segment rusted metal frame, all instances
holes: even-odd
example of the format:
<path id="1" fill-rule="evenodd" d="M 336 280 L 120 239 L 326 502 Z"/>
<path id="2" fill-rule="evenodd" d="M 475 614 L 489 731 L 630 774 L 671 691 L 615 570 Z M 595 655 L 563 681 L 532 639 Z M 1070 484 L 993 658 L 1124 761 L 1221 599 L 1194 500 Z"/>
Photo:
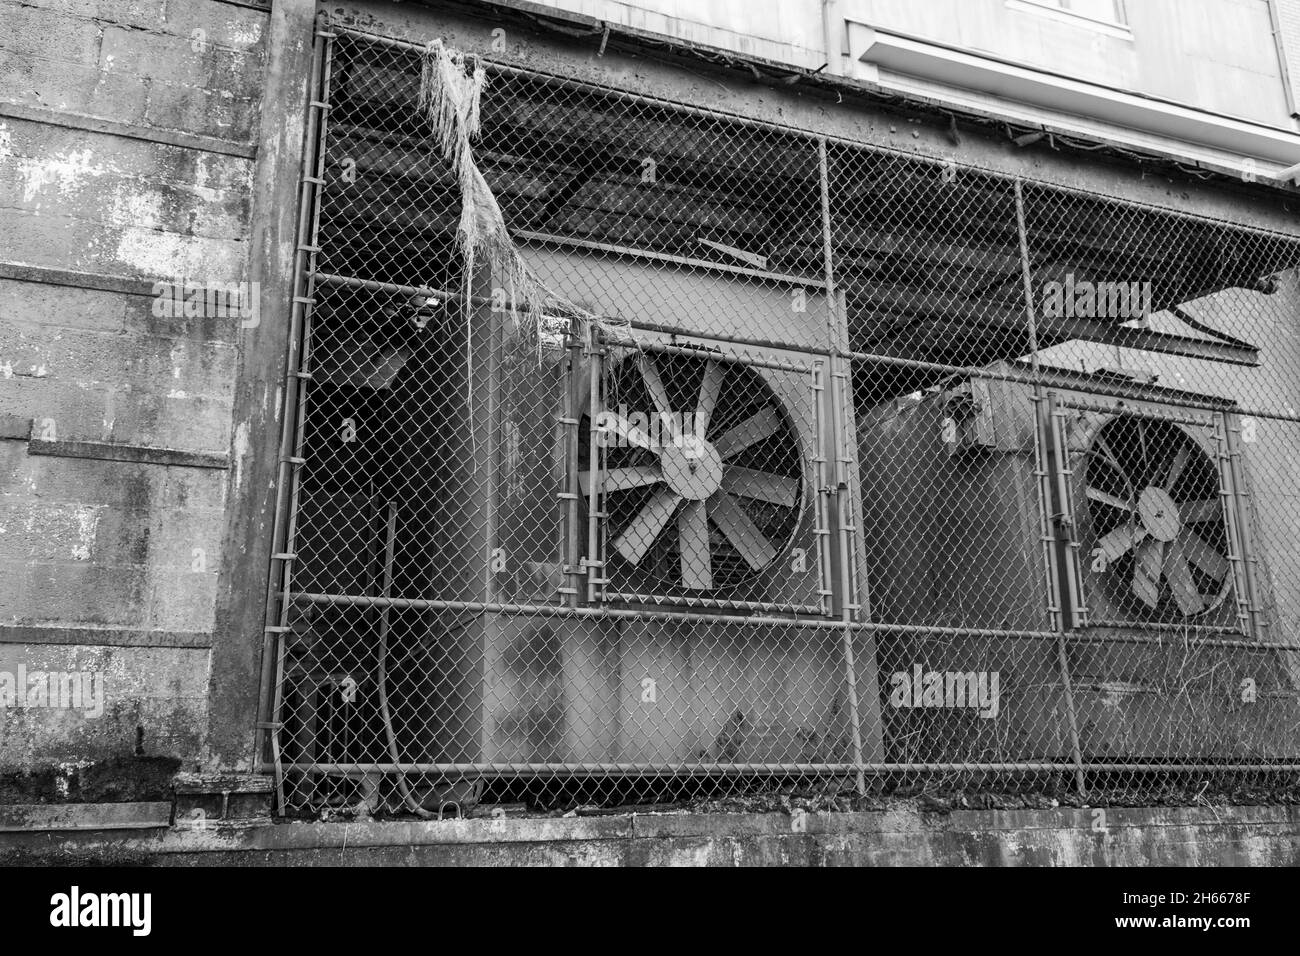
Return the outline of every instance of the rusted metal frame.
<path id="1" fill-rule="evenodd" d="M 1255 637 L 1252 631 L 1252 615 L 1246 582 L 1241 538 L 1238 527 L 1238 514 L 1233 501 L 1234 486 L 1227 443 L 1226 416 L 1216 416 L 1213 425 L 1214 457 L 1217 470 L 1220 495 L 1228 528 L 1228 560 L 1232 569 L 1234 602 L 1238 624 L 1237 631 L 1247 638 Z"/>
<path id="2" fill-rule="evenodd" d="M 1061 570 L 1067 588 L 1069 616 L 1067 630 L 1075 630 L 1088 624 L 1090 610 L 1083 596 L 1082 575 L 1080 564 L 1081 545 L 1077 537 L 1076 507 L 1073 494 L 1074 472 L 1066 436 L 1067 414 L 1060 409 L 1065 404 L 1054 390 L 1047 395 L 1049 430 L 1051 445 L 1049 459 L 1055 462 L 1053 470 L 1056 489 L 1056 498 L 1060 512 L 1059 527 L 1063 533 Z"/>
<path id="3" fill-rule="evenodd" d="M 293 550 L 298 502 L 298 485 L 305 420 L 311 314 L 314 297 L 313 280 L 325 159 L 326 109 L 321 106 L 328 98 L 332 45 L 332 37 L 325 36 L 313 63 L 301 168 L 288 356 L 286 363 L 284 418 L 281 433 L 276 506 L 272 535 L 273 551 L 267 598 L 267 622 L 263 633 L 262 687 L 258 706 L 270 708 L 256 724 L 255 751 L 261 760 L 269 736 L 275 774 L 278 814 L 285 813 L 284 777 L 280 767 L 280 738 L 284 672 L 290 604 Z"/>
<path id="4" fill-rule="evenodd" d="M 607 581 L 602 535 L 606 515 L 603 509 L 604 462 L 602 456 L 603 439 L 599 424 L 600 415 L 603 410 L 604 360 L 607 353 L 599 330 L 592 324 L 586 330 L 585 355 L 589 365 L 589 435 L 588 531 L 587 552 L 584 562 L 586 577 L 586 600 L 589 605 L 598 605 L 606 594 Z"/>
<path id="5" fill-rule="evenodd" d="M 915 152 L 881 146 L 800 127 L 756 119 L 741 114 L 687 104 L 657 96 L 629 91 L 517 66 L 485 56 L 479 56 L 489 70 L 559 87 L 667 109 L 685 114 L 783 134 L 789 136 L 848 147 L 860 151 L 938 167 L 948 165 L 953 161 Z M 1219 225 L 1242 232 L 1300 242 L 1300 233 L 1290 233 L 1240 222 L 1191 213 L 1138 200 L 1043 180 L 1032 180 L 1034 187 L 1048 190 L 1118 203 L 1130 208 L 1142 209 L 1200 223 Z M 347 34 L 375 44 L 421 53 L 427 49 L 425 44 L 393 37 L 352 26 L 339 25 L 334 28 L 340 34 Z M 1017 173 L 962 163 L 959 168 L 1006 183 L 1021 183 L 1025 178 Z"/>
<path id="6" fill-rule="evenodd" d="M 1234 423 L 1226 410 L 1218 417 L 1216 433 L 1221 429 L 1223 440 L 1221 476 L 1226 482 L 1225 512 L 1234 544 L 1240 557 L 1239 568 L 1240 583 L 1244 588 L 1247 635 L 1256 640 L 1263 639 L 1268 626 L 1263 613 L 1258 591 L 1257 552 L 1251 531 L 1249 493 L 1246 488 L 1244 468 L 1241 461 L 1240 425 Z"/>
<path id="7" fill-rule="evenodd" d="M 1245 417 L 1261 418 L 1292 423 L 1300 423 L 1300 414 L 1287 414 L 1274 411 L 1239 406 L 1223 400 L 1206 399 L 1200 400 L 1191 395 L 1163 396 L 1144 393 L 1140 386 L 1125 386 L 1081 379 L 1077 382 L 1063 382 L 1057 387 L 1069 391 L 1076 391 L 1140 402 L 1173 404 L 1183 408 L 1208 411 L 1216 414 L 1230 406 L 1233 413 Z M 1029 373 L 1001 372 L 982 366 L 964 366 L 857 351 L 849 351 L 844 356 L 853 360 L 941 373 L 955 378 L 968 377 L 1028 385 L 1041 384 L 1043 378 Z M 1112 411 L 1119 413 L 1141 414 L 1140 410 L 1116 406 Z"/>
<path id="8" fill-rule="evenodd" d="M 563 412 L 557 419 L 557 431 L 566 464 L 564 484 L 558 494 L 562 504 L 563 526 L 564 583 L 559 587 L 559 600 L 575 608 L 579 604 L 586 573 L 579 563 L 581 559 L 581 543 L 579 537 L 581 522 L 581 488 L 576 480 L 580 450 L 581 398 L 579 394 L 583 347 L 579 322 L 573 320 L 565 342 L 565 372 L 563 380 Z"/>
<path id="9" fill-rule="evenodd" d="M 1213 428 L 1216 420 L 1209 416 L 1202 418 L 1180 415 L 1159 410 L 1118 404 L 1114 405 L 1070 398 L 1057 401 L 1057 407 L 1061 408 L 1100 413 L 1109 415 L 1133 417 L 1203 428 Z"/>
<path id="10" fill-rule="evenodd" d="M 698 357 L 721 362 L 788 372 L 803 373 L 807 372 L 812 368 L 810 364 L 774 359 L 768 359 L 715 351 L 703 348 L 693 348 L 679 345 L 648 342 L 643 342 L 636 345 L 639 350 L 664 354 Z"/>
<path id="11" fill-rule="evenodd" d="M 355 288 L 408 296 L 421 296 L 449 302 L 467 302 L 474 305 L 491 307 L 492 303 L 488 297 L 476 296 L 433 287 L 396 284 L 317 271 L 315 278 L 317 284 L 334 287 Z M 626 324 L 634 330 L 651 332 L 683 338 L 763 349 L 772 349 L 819 356 L 825 354 L 822 347 L 718 333 L 701 333 L 670 326 L 631 319 Z M 610 318 L 611 325 L 622 321 Z M 639 347 L 652 348 L 648 343 Z"/>
<path id="12" fill-rule="evenodd" d="M 518 66 L 487 56 L 480 56 L 489 70 L 534 81 L 541 81 L 552 86 L 676 111 L 685 114 L 837 145 L 935 167 L 951 164 L 952 160 L 894 147 L 882 146 L 797 126 L 758 119 L 734 112 L 692 105 L 650 94 L 639 93 Z M 1238 230 L 1278 238 L 1300 241 L 1300 233 L 1291 233 L 1159 206 L 1148 202 L 1044 180 L 1033 180 L 1033 185 L 1058 192 L 1105 200 L 1197 222 L 1221 225 Z M 337 30 L 376 44 L 421 53 L 427 48 L 418 42 L 393 37 L 354 26 L 339 25 Z M 960 168 L 1006 183 L 1021 182 L 1025 179 L 1018 173 L 970 164 L 960 164 Z"/>
<path id="13" fill-rule="evenodd" d="M 812 492 L 814 507 L 814 530 L 818 566 L 817 583 L 821 613 L 829 617 L 834 615 L 834 587 L 831 579 L 833 563 L 831 550 L 829 508 L 825 491 L 827 462 L 825 447 L 824 403 L 825 399 L 825 364 L 818 360 L 809 373 L 813 415 L 814 449 L 808 463 L 810 472 L 814 477 Z"/>
<path id="14" fill-rule="evenodd" d="M 1164 637 L 1159 634 L 1184 631 L 1187 641 L 1194 641 L 1197 647 L 1217 647 L 1250 650 L 1296 650 L 1296 644 L 1277 641 L 1205 636 L 1210 634 L 1231 635 L 1242 633 L 1238 628 L 1184 628 L 1180 625 L 1162 625 L 1166 630 L 1155 635 L 1133 632 L 1138 629 L 1149 631 L 1157 630 L 1159 626 L 1136 622 L 1093 622 L 1088 625 L 1093 633 L 1077 632 L 1070 639 L 1076 643 L 1114 644 L 1119 643 L 1137 644 L 1168 648 L 1179 644 L 1177 637 Z M 1116 629 L 1116 633 L 1099 634 L 1094 632 L 1112 628 Z"/>
<path id="15" fill-rule="evenodd" d="M 847 348 L 846 318 L 840 312 L 836 287 L 833 228 L 830 207 L 828 150 L 825 137 L 819 137 L 817 141 L 820 211 L 827 320 L 827 366 L 829 381 L 822 379 L 822 398 L 828 411 L 826 423 L 818 422 L 820 443 L 823 428 L 830 433 L 829 448 L 820 448 L 823 487 L 828 495 L 827 512 L 834 515 L 837 549 L 828 567 L 838 579 L 829 589 L 834 592 L 833 609 L 838 611 L 842 625 L 842 642 L 853 760 L 856 767 L 855 784 L 858 794 L 865 794 L 866 790 L 856 662 L 854 652 L 854 635 L 849 626 L 862 605 L 855 599 L 857 578 L 853 575 L 851 532 L 852 515 L 848 468 L 844 450 L 843 412 L 838 384 L 843 360 L 837 353 Z"/>
<path id="16" fill-rule="evenodd" d="M 1056 580 L 1049 583 L 1048 600 L 1058 604 L 1055 620 L 1057 657 L 1061 678 L 1076 786 L 1080 796 L 1087 796 L 1076 709 L 1066 647 L 1066 631 L 1072 629 L 1070 592 L 1073 587 L 1073 554 L 1067 542 L 1063 548 L 1059 528 L 1067 527 L 1072 517 L 1065 511 L 1066 503 L 1062 493 L 1064 477 L 1058 471 L 1068 463 L 1054 462 L 1057 437 L 1053 411 L 1053 397 L 1044 393 L 1038 349 L 1037 320 L 1022 181 L 1018 177 L 1014 182 L 1014 191 L 1018 242 L 1025 302 L 1026 330 L 1033 374 L 1036 446 L 1047 444 L 1037 463 L 1049 481 L 1047 498 L 1043 499 L 1040 489 L 1040 518 L 1050 511 L 1057 520 L 1053 527 L 1045 528 L 1052 540 L 1044 542 Z M 1055 495 L 1050 483 L 1052 472 L 1056 472 Z"/>
<path id="17" fill-rule="evenodd" d="M 1073 318 L 1052 321 L 1051 331 L 1064 334 L 1066 338 L 1075 339 L 1106 345 L 1251 367 L 1260 366 L 1259 349 L 1255 346 L 1200 339 L 1176 334 L 1129 327 L 1095 319 Z"/>
<path id="18" fill-rule="evenodd" d="M 687 256 L 651 250 L 528 230 L 511 230 L 512 237 L 521 244 L 545 245 L 602 252 L 621 257 L 653 262 L 659 262 L 690 269 L 742 276 L 775 284 L 792 285 L 814 289 L 822 287 L 820 279 L 740 266 Z"/>
<path id="19" fill-rule="evenodd" d="M 824 613 L 822 606 L 789 603 L 718 599 L 687 596 L 670 596 L 646 594 L 631 592 L 611 592 L 606 593 L 606 600 L 615 604 L 634 604 L 649 605 L 670 604 L 678 607 L 752 611 L 766 612 L 776 614 L 786 613 L 791 614 L 818 615 Z"/>

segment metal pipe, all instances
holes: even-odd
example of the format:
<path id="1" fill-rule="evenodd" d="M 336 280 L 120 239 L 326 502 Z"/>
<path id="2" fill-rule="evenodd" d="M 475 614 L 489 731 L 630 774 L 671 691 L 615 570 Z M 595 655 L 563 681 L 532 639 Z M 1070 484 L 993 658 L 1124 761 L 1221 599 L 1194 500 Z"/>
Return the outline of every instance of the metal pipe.
<path id="1" fill-rule="evenodd" d="M 293 296 L 290 313 L 291 326 L 286 367 L 285 417 L 281 434 L 277 509 L 272 530 L 273 553 L 292 554 L 295 534 L 298 499 L 298 465 L 304 435 L 307 383 L 298 376 L 310 354 L 312 285 L 319 225 L 327 124 L 327 115 L 316 105 L 327 100 L 331 76 L 331 41 L 327 38 L 313 64 L 300 179 L 298 224 L 295 233 Z M 271 678 L 269 719 L 257 721 L 255 744 L 260 759 L 268 727 L 277 768 L 280 763 L 280 715 L 283 704 L 284 661 L 287 649 L 283 634 L 287 633 L 293 563 L 281 560 L 278 569 L 273 557 L 268 583 L 267 619 L 277 622 L 264 628 L 262 682 L 264 690 L 268 674 Z M 283 774 L 276 770 L 277 812 L 283 816 L 285 809 Z M 273 675 L 266 663 L 273 660 Z"/>
<path id="2" fill-rule="evenodd" d="M 1257 554 L 1252 533 L 1250 494 L 1246 488 L 1245 473 L 1241 458 L 1240 427 L 1235 425 L 1224 411 L 1222 417 L 1228 453 L 1228 472 L 1233 482 L 1232 512 L 1237 516 L 1239 548 L 1245 577 L 1247 604 L 1252 629 L 1251 636 L 1258 639 L 1269 627 L 1262 611 L 1257 580 Z"/>
<path id="3" fill-rule="evenodd" d="M 604 564 L 600 547 L 601 511 L 601 491 L 603 484 L 603 463 L 600 456 L 601 434 L 598 423 L 603 407 L 601 391 L 603 375 L 603 351 L 597 328 L 589 325 L 586 352 L 589 358 L 589 412 L 590 416 L 589 443 L 588 536 L 587 600 L 588 604 L 596 604 L 606 581 Z"/>
<path id="4" fill-rule="evenodd" d="M 1220 494 L 1223 499 L 1223 512 L 1227 527 L 1229 551 L 1226 557 L 1231 565 L 1233 573 L 1233 588 L 1240 633 L 1247 638 L 1258 638 L 1253 627 L 1254 622 L 1245 572 L 1245 559 L 1243 541 L 1239 526 L 1235 490 L 1235 477 L 1231 464 L 1230 447 L 1228 443 L 1228 424 L 1226 414 L 1219 414 L 1214 420 L 1215 459 L 1218 472 Z"/>
<path id="5" fill-rule="evenodd" d="M 614 602 L 657 605 L 667 603 L 680 607 L 765 611 L 775 613 L 805 614 L 819 617 L 824 611 L 818 606 L 767 602 L 703 598 L 690 596 L 672 596 L 641 594 L 633 592 L 610 592 L 605 595 L 607 601 Z"/>
<path id="6" fill-rule="evenodd" d="M 824 364 L 816 362 L 810 373 L 810 385 L 813 422 L 814 451 L 811 461 L 817 481 L 813 491 L 815 535 L 817 559 L 817 578 L 822 614 L 829 616 L 833 614 L 834 589 L 831 580 L 833 562 L 830 550 L 830 526 L 828 508 L 824 486 L 825 462 L 823 408 L 825 387 L 823 383 Z"/>
<path id="7" fill-rule="evenodd" d="M 1056 429 L 1052 395 L 1044 401 L 1037 333 L 1037 321 L 1022 181 L 1017 177 L 1014 188 L 1018 243 L 1025 303 L 1026 327 L 1034 384 L 1036 430 L 1042 433 L 1047 454 L 1042 461 L 1049 476 L 1063 465 L 1056 458 Z M 1048 545 L 1055 560 L 1057 577 L 1054 598 L 1058 606 L 1056 650 L 1062 685 L 1076 784 L 1080 796 L 1086 796 L 1081 746 L 1066 645 L 1066 631 L 1072 623 L 1073 608 L 1069 600 L 1072 567 L 1070 549 L 1066 547 L 1058 558 L 1054 550 L 1059 547 L 1058 526 L 1055 520 L 1050 530 L 1052 541 Z M 1052 510 L 1063 509 L 1065 500 L 1061 483 L 1063 475 L 1056 473 L 1057 487 Z"/>
<path id="8" fill-rule="evenodd" d="M 1058 407 L 1121 416 L 1140 418 L 1206 428 L 1213 427 L 1214 421 L 1213 417 L 1198 418 L 1180 415 L 1159 410 L 1120 405 L 1113 405 L 1102 402 L 1091 402 L 1080 399 L 1065 399 L 1056 403 Z"/>
<path id="9" fill-rule="evenodd" d="M 833 511 L 836 517 L 838 550 L 838 591 L 840 618 L 844 626 L 842 642 L 853 760 L 858 767 L 855 778 L 857 792 L 862 796 L 866 793 L 865 777 L 861 767 L 864 758 L 862 740 L 853 631 L 849 627 L 856 607 L 854 582 L 850 575 L 849 524 L 845 517 L 849 509 L 847 472 L 840 449 L 845 440 L 841 423 L 836 374 L 839 360 L 834 353 L 840 348 L 846 348 L 848 343 L 842 339 L 836 289 L 832 222 L 830 211 L 828 152 L 825 138 L 818 138 L 818 152 L 820 212 L 822 232 L 823 268 L 827 306 L 828 363 L 829 383 L 823 383 L 822 397 L 829 412 L 827 424 L 830 431 L 829 451 L 835 459 L 828 462 L 824 446 L 821 453 L 823 471 L 830 465 L 830 475 L 824 475 L 833 496 Z"/>
<path id="10" fill-rule="evenodd" d="M 349 774 L 405 772 L 444 775 L 525 776 L 542 775 L 622 774 L 670 776 L 695 776 L 717 774 L 783 775 L 795 773 L 827 773 L 998 772 L 1069 772 L 1076 769 L 1077 764 L 1055 761 L 995 762 L 966 762 L 912 763 L 753 763 L 697 763 L 680 765 L 663 763 L 422 763 L 407 764 L 369 763 L 293 763 L 284 765 L 285 770 L 292 772 Z M 1300 772 L 1300 761 L 1292 763 L 1133 763 L 1113 762 L 1084 764 L 1088 772 L 1213 773 L 1228 771 Z"/>
<path id="11" fill-rule="evenodd" d="M 623 257 L 660 262 L 691 268 L 744 276 L 782 285 L 792 285 L 809 288 L 820 288 L 821 282 L 817 278 L 772 272 L 768 270 L 749 268 L 694 257 L 677 255 L 639 248 L 574 238 L 527 230 L 511 230 L 511 237 L 521 244 L 554 245 L 570 248 L 585 249 Z"/>
<path id="12" fill-rule="evenodd" d="M 731 355 L 703 348 L 694 348 L 649 342 L 639 342 L 635 345 L 642 350 L 666 354 L 700 357 L 715 361 L 799 373 L 807 372 L 810 368 L 810 364 L 743 356 Z"/>
<path id="13" fill-rule="evenodd" d="M 395 764 L 400 758 L 387 690 L 387 670 L 389 619 L 390 607 L 384 605 L 379 611 L 376 677 L 381 720 L 383 725 L 388 755 Z M 397 504 L 389 501 L 386 525 L 384 560 L 381 585 L 381 595 L 387 597 L 391 591 L 394 559 L 397 516 Z M 433 819 L 433 814 L 421 807 L 408 786 L 405 773 L 399 772 L 396 778 L 397 788 L 408 810 L 422 819 Z"/>

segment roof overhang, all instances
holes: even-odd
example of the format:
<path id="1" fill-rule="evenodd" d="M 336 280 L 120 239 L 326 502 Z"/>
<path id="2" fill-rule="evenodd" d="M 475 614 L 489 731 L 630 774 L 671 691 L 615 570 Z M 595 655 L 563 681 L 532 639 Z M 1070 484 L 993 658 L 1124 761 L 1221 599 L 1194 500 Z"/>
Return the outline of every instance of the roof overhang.
<path id="1" fill-rule="evenodd" d="M 847 39 L 852 59 L 895 73 L 1065 114 L 1070 114 L 1181 143 L 1199 145 L 1230 153 L 1261 164 L 1260 174 L 1269 175 L 1262 167 L 1263 163 L 1292 167 L 1300 163 L 1300 134 L 1061 76 L 849 21 Z M 1296 172 L 1288 169 L 1281 178 L 1290 178 Z"/>

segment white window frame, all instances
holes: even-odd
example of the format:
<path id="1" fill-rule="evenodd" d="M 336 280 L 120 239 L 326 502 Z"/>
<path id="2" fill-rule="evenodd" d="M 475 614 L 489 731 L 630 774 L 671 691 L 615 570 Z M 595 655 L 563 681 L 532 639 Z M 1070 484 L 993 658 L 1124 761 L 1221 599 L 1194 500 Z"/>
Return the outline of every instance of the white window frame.
<path id="1" fill-rule="evenodd" d="M 1006 7 L 1010 9 L 1029 13 L 1080 26 L 1087 26 L 1107 35 L 1130 40 L 1134 37 L 1128 23 L 1124 0 L 1113 0 L 1121 20 L 1104 20 L 1060 6 L 1050 0 L 1006 0 Z"/>

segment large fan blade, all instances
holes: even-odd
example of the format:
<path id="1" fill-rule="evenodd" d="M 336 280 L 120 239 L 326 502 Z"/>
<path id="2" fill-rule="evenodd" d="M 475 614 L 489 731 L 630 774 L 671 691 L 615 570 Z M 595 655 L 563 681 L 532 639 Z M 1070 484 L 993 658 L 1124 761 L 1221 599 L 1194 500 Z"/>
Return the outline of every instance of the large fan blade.
<path id="1" fill-rule="evenodd" d="M 1123 511 L 1130 512 L 1133 510 L 1131 503 L 1092 486 L 1088 486 L 1086 490 L 1087 497 Z"/>
<path id="2" fill-rule="evenodd" d="M 649 450 L 658 454 L 661 450 L 643 430 L 631 424 L 629 420 L 612 412 L 604 412 L 600 418 L 604 425 L 604 430 L 625 440 L 629 445 Z"/>
<path id="3" fill-rule="evenodd" d="M 1150 607 L 1154 609 L 1158 605 L 1163 559 L 1164 543 L 1153 538 L 1144 542 L 1136 551 L 1133 571 L 1132 586 L 1134 593 Z"/>
<path id="4" fill-rule="evenodd" d="M 713 588 L 712 581 L 708 523 L 705 500 L 688 501 L 685 507 L 678 513 L 677 524 L 679 539 L 680 563 L 683 584 L 687 589 L 706 590 Z"/>
<path id="5" fill-rule="evenodd" d="M 657 490 L 614 542 L 614 547 L 622 556 L 633 564 L 637 564 L 666 526 L 676 510 L 682 497 L 665 487 Z"/>
<path id="6" fill-rule="evenodd" d="M 725 493 L 718 493 L 708 500 L 710 516 L 753 569 L 760 570 L 768 565 L 776 556 L 775 550 L 744 510 L 732 497 Z"/>
<path id="7" fill-rule="evenodd" d="M 1176 541 L 1167 547 L 1163 562 L 1163 572 L 1178 606 L 1184 616 L 1190 616 L 1204 610 L 1204 601 L 1193 578 L 1181 545 Z"/>
<path id="8" fill-rule="evenodd" d="M 1141 543 L 1147 536 L 1147 532 L 1143 529 L 1125 524 L 1116 528 L 1098 540 L 1097 547 L 1102 550 L 1108 564 L 1125 555 L 1132 547 Z"/>
<path id="9" fill-rule="evenodd" d="M 1222 507 L 1218 499 L 1208 499 L 1200 501 L 1185 502 L 1178 505 L 1180 518 L 1185 523 L 1193 523 L 1222 520 Z"/>
<path id="10" fill-rule="evenodd" d="M 1121 465 L 1109 446 L 1104 437 L 1099 434 L 1094 441 L 1094 447 L 1101 452 L 1102 459 L 1112 466 L 1113 468 L 1127 479 L 1127 473 Z"/>
<path id="11" fill-rule="evenodd" d="M 660 416 L 661 425 L 666 428 L 670 436 L 677 439 L 678 433 L 675 418 L 668 396 L 653 359 L 641 352 L 638 356 L 638 366 L 648 391 Z"/>
<path id="12" fill-rule="evenodd" d="M 606 492 L 629 489 L 653 484 L 662 479 L 661 471 L 656 465 L 636 466 L 610 469 L 604 473 L 603 487 Z M 583 495 L 590 494 L 591 471 L 579 472 L 579 480 Z"/>
<path id="13" fill-rule="evenodd" d="M 1136 421 L 1139 438 L 1141 454 L 1142 480 L 1141 484 L 1145 485 L 1149 477 L 1151 481 L 1155 480 L 1151 469 L 1149 452 L 1146 435 L 1146 427 L 1143 418 L 1137 418 Z"/>
<path id="14" fill-rule="evenodd" d="M 1221 581 L 1228 572 L 1229 566 L 1227 559 L 1212 548 L 1205 540 L 1188 528 L 1184 528 L 1178 539 L 1187 558 L 1205 573 L 1217 581 Z"/>
<path id="15" fill-rule="evenodd" d="M 795 505 L 798 484 L 795 479 L 735 466 L 727 466 L 724 471 L 720 487 L 723 491 L 788 507 Z"/>
<path id="16" fill-rule="evenodd" d="M 1182 472 L 1190 457 L 1190 450 L 1184 442 L 1178 449 L 1171 461 L 1165 477 L 1163 487 L 1166 492 L 1170 492 L 1181 476 Z"/>
<path id="17" fill-rule="evenodd" d="M 724 460 L 765 439 L 776 433 L 780 425 L 780 419 L 774 410 L 769 407 L 762 410 L 724 433 L 715 443 L 715 449 Z"/>
<path id="18" fill-rule="evenodd" d="M 704 440 L 721 387 L 725 371 L 721 363 L 709 359 L 705 367 L 695 414 L 695 432 L 697 437 Z"/>

